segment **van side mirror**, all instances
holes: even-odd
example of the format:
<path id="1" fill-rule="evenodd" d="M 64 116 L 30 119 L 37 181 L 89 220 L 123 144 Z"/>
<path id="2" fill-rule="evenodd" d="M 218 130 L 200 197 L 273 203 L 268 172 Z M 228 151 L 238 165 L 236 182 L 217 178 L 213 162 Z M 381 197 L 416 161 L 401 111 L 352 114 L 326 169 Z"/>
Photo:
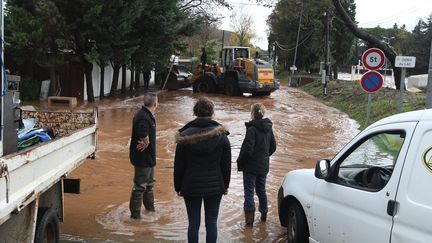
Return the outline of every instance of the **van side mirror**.
<path id="1" fill-rule="evenodd" d="M 319 179 L 326 179 L 328 176 L 329 175 L 330 161 L 325 159 L 321 159 L 323 160 L 318 160 L 316 164 L 315 171 L 315 177 Z"/>

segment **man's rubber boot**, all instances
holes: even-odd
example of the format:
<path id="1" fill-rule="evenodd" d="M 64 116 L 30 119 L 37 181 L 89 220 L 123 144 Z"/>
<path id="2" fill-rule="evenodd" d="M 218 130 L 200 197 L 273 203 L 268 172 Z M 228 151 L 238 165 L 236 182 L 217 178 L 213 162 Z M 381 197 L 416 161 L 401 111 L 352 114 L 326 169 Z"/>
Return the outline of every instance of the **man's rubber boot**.
<path id="1" fill-rule="evenodd" d="M 143 203 L 146 210 L 153 212 L 155 211 L 154 203 L 154 199 L 153 190 L 147 190 L 144 192 L 143 199 Z"/>
<path id="2" fill-rule="evenodd" d="M 253 226 L 254 218 L 254 212 L 245 212 L 245 220 L 246 226 L 251 227 Z"/>
<path id="3" fill-rule="evenodd" d="M 261 213 L 261 220 L 262 222 L 266 222 L 267 218 L 267 213 Z"/>
<path id="4" fill-rule="evenodd" d="M 140 219 L 141 217 L 141 208 L 143 197 L 143 196 L 142 192 L 132 191 L 130 201 L 129 207 L 131 215 L 131 218 L 136 219 Z"/>

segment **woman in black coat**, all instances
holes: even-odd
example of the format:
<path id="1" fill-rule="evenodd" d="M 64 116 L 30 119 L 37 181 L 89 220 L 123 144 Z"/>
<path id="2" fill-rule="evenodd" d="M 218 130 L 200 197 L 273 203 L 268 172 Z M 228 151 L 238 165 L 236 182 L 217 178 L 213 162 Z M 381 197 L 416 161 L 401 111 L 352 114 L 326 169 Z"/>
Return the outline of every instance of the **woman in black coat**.
<path id="1" fill-rule="evenodd" d="M 242 145 L 237 161 L 238 165 L 238 170 L 243 172 L 244 198 L 245 221 L 247 226 L 253 226 L 255 208 L 254 195 L 254 189 L 259 199 L 259 210 L 261 214 L 261 221 L 265 222 L 267 217 L 268 207 L 266 192 L 266 178 L 269 171 L 269 157 L 276 151 L 276 143 L 273 132 L 271 119 L 263 118 L 265 113 L 265 107 L 261 104 L 254 104 L 251 108 L 251 121 L 245 123 L 247 129 L 245 138 Z"/>
<path id="2" fill-rule="evenodd" d="M 204 200 L 206 233 L 206 242 L 216 242 L 217 236 L 217 221 L 221 199 L 222 195 L 227 193 L 230 181 L 231 161 L 231 150 L 229 141 L 227 135 L 229 134 L 227 129 L 212 119 L 214 112 L 214 104 L 207 98 L 200 98 L 196 103 L 193 109 L 196 119 L 190 122 L 180 129 L 176 135 L 176 150 L 174 162 L 174 187 L 179 196 L 183 196 L 185 203 L 189 220 L 188 235 L 188 242 L 198 242 L 198 234 L 200 225 L 201 207 L 202 202 Z"/>

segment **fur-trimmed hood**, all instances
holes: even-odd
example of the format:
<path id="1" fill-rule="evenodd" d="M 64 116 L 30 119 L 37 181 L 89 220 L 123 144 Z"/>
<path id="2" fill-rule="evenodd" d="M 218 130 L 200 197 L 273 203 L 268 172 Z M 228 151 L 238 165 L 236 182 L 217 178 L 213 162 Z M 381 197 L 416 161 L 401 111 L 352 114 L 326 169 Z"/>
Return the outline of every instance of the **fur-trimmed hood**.
<path id="1" fill-rule="evenodd" d="M 190 134 L 186 134 L 179 132 L 177 132 L 175 136 L 175 142 L 181 144 L 192 144 L 201 142 L 209 139 L 215 137 L 217 137 L 223 134 L 227 134 L 228 132 L 227 128 L 221 125 L 213 127 L 209 129 L 203 129 L 197 128 L 199 129 L 189 128 L 190 132 L 194 132 Z"/>
<path id="2" fill-rule="evenodd" d="M 176 133 L 175 138 L 175 142 L 179 144 L 186 145 L 193 145 L 194 148 L 203 152 L 208 150 L 217 145 L 221 135 L 228 135 L 229 133 L 227 128 L 215 121 L 208 118 L 197 118 L 187 124 Z"/>

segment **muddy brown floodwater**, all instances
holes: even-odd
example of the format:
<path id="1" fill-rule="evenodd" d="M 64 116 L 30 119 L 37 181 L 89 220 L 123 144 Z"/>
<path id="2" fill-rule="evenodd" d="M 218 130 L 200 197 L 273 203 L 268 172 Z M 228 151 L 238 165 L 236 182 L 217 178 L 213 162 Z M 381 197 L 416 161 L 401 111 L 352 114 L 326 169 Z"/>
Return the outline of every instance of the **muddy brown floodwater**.
<path id="1" fill-rule="evenodd" d="M 138 221 L 129 219 L 128 203 L 132 185 L 133 169 L 128 158 L 128 141 L 130 137 L 132 116 L 142 105 L 142 97 L 112 101 L 103 101 L 99 103 L 99 122 L 97 156 L 96 160 L 88 160 L 69 176 L 81 179 L 81 195 L 65 194 L 65 222 L 61 224 L 62 241 L 67 242 L 186 242 L 187 216 L 183 200 L 177 196 L 173 188 L 173 160 L 175 148 L 174 135 L 179 128 L 193 118 L 192 109 L 194 102 L 201 94 L 193 94 L 191 90 L 159 92 L 159 107 L 156 112 L 157 126 L 157 156 L 155 198 L 156 212 L 143 212 L 143 219 Z M 244 224 L 242 174 L 238 172 L 235 162 L 232 167 L 232 177 L 228 195 L 223 197 L 220 210 L 218 225 L 218 242 L 286 242 L 286 228 L 280 226 L 277 210 L 277 192 L 286 173 L 293 169 L 314 167 L 316 160 L 322 158 L 330 158 L 358 132 L 358 124 L 337 110 L 326 106 L 316 99 L 299 90 L 287 87 L 283 87 L 268 97 L 229 97 L 216 94 L 208 96 L 215 102 L 215 119 L 228 127 L 230 131 L 229 139 L 232 146 L 232 161 L 236 161 L 245 132 L 244 122 L 249 120 L 251 103 L 262 102 L 267 108 L 267 116 L 273 120 L 275 135 L 278 147 L 271 159 L 270 170 L 267 181 L 267 189 L 269 204 L 269 214 L 267 223 L 256 221 L 253 228 L 246 228 Z M 205 227 L 202 221 L 200 232 L 200 241 L 205 240 Z"/>

